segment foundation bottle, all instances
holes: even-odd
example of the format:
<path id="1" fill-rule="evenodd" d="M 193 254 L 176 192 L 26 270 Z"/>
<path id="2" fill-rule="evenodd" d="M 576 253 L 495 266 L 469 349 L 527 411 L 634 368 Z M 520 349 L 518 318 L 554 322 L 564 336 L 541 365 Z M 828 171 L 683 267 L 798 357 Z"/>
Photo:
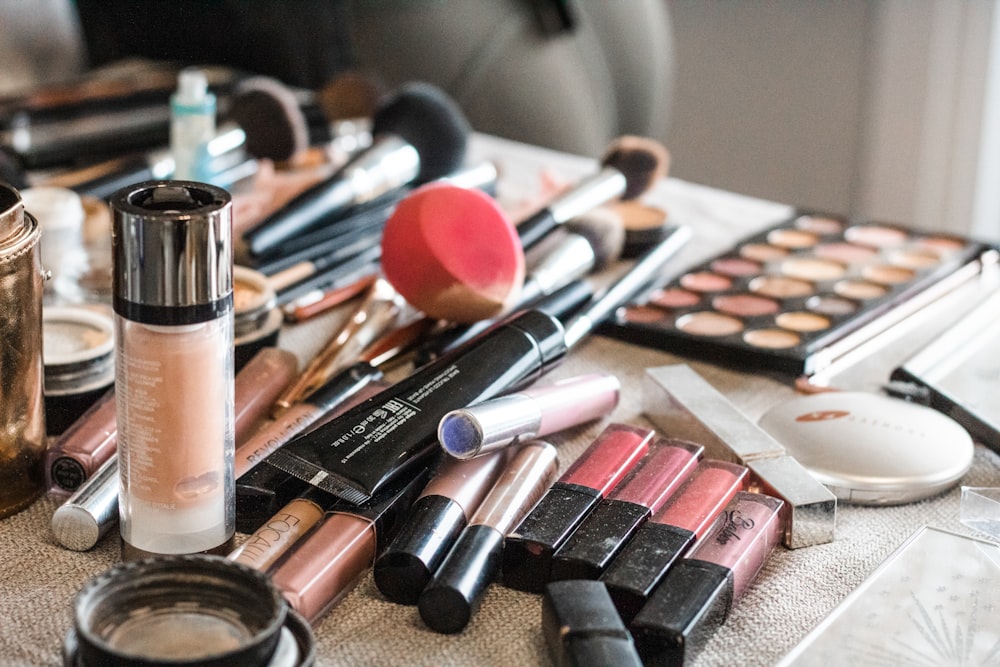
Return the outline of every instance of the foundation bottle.
<path id="1" fill-rule="evenodd" d="M 113 301 L 116 331 L 116 413 L 120 478 L 119 507 L 124 559 L 132 559 L 164 554 L 225 553 L 230 549 L 235 523 L 234 483 L 233 282 L 231 199 L 227 192 L 214 186 L 184 181 L 150 181 L 125 188 L 113 195 Z"/>

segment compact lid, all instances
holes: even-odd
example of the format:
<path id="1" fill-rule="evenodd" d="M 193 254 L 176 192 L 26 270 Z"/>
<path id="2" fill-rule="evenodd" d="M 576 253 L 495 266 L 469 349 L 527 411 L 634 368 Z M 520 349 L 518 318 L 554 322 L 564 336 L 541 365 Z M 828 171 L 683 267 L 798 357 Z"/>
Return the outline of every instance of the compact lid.
<path id="1" fill-rule="evenodd" d="M 84 307 L 63 306 L 43 308 L 43 354 L 45 370 L 45 386 L 47 393 L 72 388 L 79 390 L 96 384 L 105 385 L 113 381 L 113 369 L 114 327 L 112 318 L 97 311 Z"/>

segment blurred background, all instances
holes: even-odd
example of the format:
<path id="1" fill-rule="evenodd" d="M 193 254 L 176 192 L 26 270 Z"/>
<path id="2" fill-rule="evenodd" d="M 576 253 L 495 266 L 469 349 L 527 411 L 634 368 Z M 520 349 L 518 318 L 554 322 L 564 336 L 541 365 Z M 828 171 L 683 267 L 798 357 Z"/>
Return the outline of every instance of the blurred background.
<path id="1" fill-rule="evenodd" d="M 594 157 L 618 134 L 635 133 L 661 139 L 672 152 L 672 176 L 737 192 L 823 210 L 1000 240 L 1000 13 L 995 0 L 860 1 L 774 0 L 748 3 L 729 0 L 401 0 L 107 2 L 90 0 L 0 0 L 0 94 L 16 91 L 37 82 L 58 81 L 127 56 L 232 64 L 273 75 L 293 85 L 317 88 L 342 68 L 358 68 L 377 74 L 388 88 L 411 78 L 439 84 L 461 104 L 477 130 Z"/>

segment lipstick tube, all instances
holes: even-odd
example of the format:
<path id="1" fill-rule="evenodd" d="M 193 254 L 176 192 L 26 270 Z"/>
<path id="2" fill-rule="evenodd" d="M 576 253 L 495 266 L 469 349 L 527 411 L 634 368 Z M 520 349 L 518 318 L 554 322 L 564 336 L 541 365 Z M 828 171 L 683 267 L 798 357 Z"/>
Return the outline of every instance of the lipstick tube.
<path id="1" fill-rule="evenodd" d="M 710 531 L 692 550 L 687 558 L 681 560 L 671 569 L 646 604 L 635 617 L 630 627 L 644 664 L 683 665 L 695 655 L 705 641 L 724 621 L 732 607 L 754 580 L 777 544 L 781 541 L 783 529 L 779 514 L 784 501 L 768 496 L 740 491 L 717 518 Z"/>
<path id="2" fill-rule="evenodd" d="M 501 473 L 507 457 L 507 452 L 497 452 L 467 461 L 445 458 L 413 507 L 401 531 L 377 560 L 373 570 L 375 584 L 386 598 L 397 603 L 416 604 L 421 592 L 429 582 L 452 546 Z"/>
<path id="3" fill-rule="evenodd" d="M 657 511 L 682 485 L 698 465 L 703 449 L 700 445 L 675 439 L 660 438 L 651 445 L 648 452 L 622 482 L 588 516 L 553 556 L 550 580 L 596 579 L 601 575 L 615 556 L 653 512 Z"/>
<path id="4" fill-rule="evenodd" d="M 542 387 L 532 387 L 516 393 L 488 400 L 470 407 L 449 412 L 442 418 L 438 428 L 438 439 L 446 452 L 455 458 L 468 459 L 525 440 L 541 437 L 596 419 L 609 413 L 619 403 L 620 383 L 615 376 L 603 374 L 590 374 L 564 380 Z"/>
<path id="5" fill-rule="evenodd" d="M 520 447 L 451 549 L 430 583 L 419 596 L 418 609 L 422 620 L 432 629 L 441 633 L 456 633 L 465 628 L 478 608 L 486 588 L 496 576 L 500 567 L 504 536 L 547 490 L 557 474 L 558 462 L 555 447 L 543 441 L 532 441 Z"/>
<path id="6" fill-rule="evenodd" d="M 676 494 L 648 520 L 615 558 L 601 577 L 620 615 L 627 621 L 632 619 L 672 565 L 688 551 L 697 539 L 701 538 L 721 511 L 737 492 L 745 488 L 748 472 L 746 468 L 737 464 L 716 460 L 704 460 Z"/>
<path id="7" fill-rule="evenodd" d="M 292 607 L 314 625 L 354 586 L 357 581 L 373 564 L 376 556 L 398 530 L 415 498 L 427 481 L 426 470 L 409 479 L 399 480 L 386 488 L 365 505 L 329 512 L 314 530 L 296 544 L 294 548 L 272 572 L 272 580 Z"/>
<path id="8" fill-rule="evenodd" d="M 530 512 L 506 538 L 503 556 L 503 581 L 509 587 L 538 593 L 549 580 L 553 555 L 598 503 L 616 486 L 647 452 L 655 433 L 649 429 L 615 423 L 607 426 L 594 442 L 581 454 Z"/>
<path id="9" fill-rule="evenodd" d="M 121 472 L 119 500 L 124 556 L 129 559 L 149 555 L 227 551 L 235 529 L 233 458 L 234 447 L 232 203 L 229 194 L 221 188 L 187 181 L 149 181 L 121 190 L 113 196 L 113 285 L 116 328 L 116 401 L 119 465 Z"/>

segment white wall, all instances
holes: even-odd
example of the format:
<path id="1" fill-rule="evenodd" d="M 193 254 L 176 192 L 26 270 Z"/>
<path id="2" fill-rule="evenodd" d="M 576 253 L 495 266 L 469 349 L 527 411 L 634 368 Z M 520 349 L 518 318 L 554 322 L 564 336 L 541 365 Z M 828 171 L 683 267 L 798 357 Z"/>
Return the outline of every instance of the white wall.
<path id="1" fill-rule="evenodd" d="M 985 111 L 992 99 L 1000 107 L 997 67 L 989 68 L 990 58 L 1000 59 L 991 46 L 996 0 L 878 0 L 873 2 L 808 0 L 736 1 L 668 0 L 674 25 L 677 75 L 668 142 L 674 157 L 672 171 L 676 176 L 766 198 L 863 217 L 894 220 L 924 228 L 969 232 L 1000 239 L 997 171 L 997 114 Z"/>

